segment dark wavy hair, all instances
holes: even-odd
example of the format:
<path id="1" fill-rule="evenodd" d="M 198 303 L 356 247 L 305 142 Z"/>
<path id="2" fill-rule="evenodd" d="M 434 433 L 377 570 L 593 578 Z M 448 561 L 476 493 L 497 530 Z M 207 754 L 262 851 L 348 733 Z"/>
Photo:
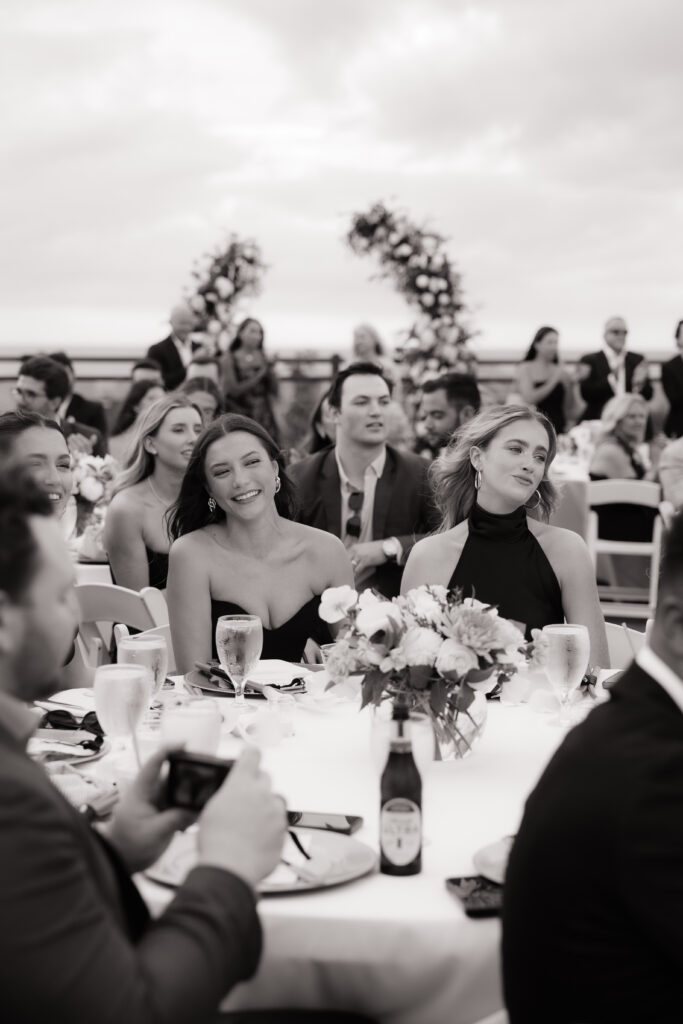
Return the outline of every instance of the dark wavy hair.
<path id="1" fill-rule="evenodd" d="M 186 395 L 189 397 L 199 392 L 203 392 L 209 394 L 214 400 L 216 404 L 216 411 L 213 419 L 217 418 L 224 410 L 223 396 L 221 394 L 217 385 L 211 378 L 203 376 L 198 376 L 184 380 L 178 388 L 178 392 Z"/>
<path id="2" fill-rule="evenodd" d="M 536 352 L 537 346 L 548 334 L 553 333 L 557 334 L 559 333 L 556 328 L 547 325 L 539 328 L 535 334 L 527 351 L 522 361 L 533 361 L 536 357 Z M 557 363 L 558 359 L 557 354 L 552 361 Z"/>
<path id="3" fill-rule="evenodd" d="M 277 462 L 281 484 L 280 490 L 275 496 L 275 503 L 278 514 L 287 519 L 294 518 L 296 507 L 296 494 L 294 484 L 286 473 L 283 454 L 269 433 L 257 422 L 243 415 L 228 413 L 213 421 L 198 437 L 182 481 L 178 499 L 168 512 L 169 533 L 172 540 L 211 524 L 226 520 L 226 512 L 217 504 L 213 513 L 208 506 L 209 492 L 207 486 L 205 471 L 205 462 L 208 449 L 218 439 L 236 432 L 245 432 L 254 436 L 261 444 L 270 459 Z"/>
<path id="4" fill-rule="evenodd" d="M 352 363 L 338 373 L 333 379 L 326 397 L 331 407 L 340 412 L 343 386 L 347 379 L 355 375 L 372 375 L 380 377 L 387 385 L 390 397 L 393 392 L 393 382 L 387 378 L 383 370 L 377 363 L 366 361 L 357 361 Z"/>
<path id="5" fill-rule="evenodd" d="M 0 416 L 0 458 L 10 458 L 13 453 L 14 442 L 23 432 L 31 428 L 36 427 L 54 430 L 62 435 L 66 441 L 64 433 L 60 425 L 54 420 L 28 410 L 7 411 Z"/>
<path id="6" fill-rule="evenodd" d="M 242 332 L 249 324 L 253 323 L 257 324 L 261 332 L 261 340 L 259 346 L 260 350 L 262 351 L 264 347 L 264 342 L 265 334 L 263 326 L 260 321 L 255 318 L 247 317 L 242 321 L 238 327 L 234 338 L 229 347 L 229 351 L 234 351 L 240 348 L 242 344 L 242 340 L 241 336 Z"/>
<path id="7" fill-rule="evenodd" d="M 140 401 L 153 388 L 163 388 L 163 384 L 158 381 L 150 379 L 143 379 L 132 383 L 125 396 L 110 436 L 117 436 L 125 432 L 135 422 Z"/>

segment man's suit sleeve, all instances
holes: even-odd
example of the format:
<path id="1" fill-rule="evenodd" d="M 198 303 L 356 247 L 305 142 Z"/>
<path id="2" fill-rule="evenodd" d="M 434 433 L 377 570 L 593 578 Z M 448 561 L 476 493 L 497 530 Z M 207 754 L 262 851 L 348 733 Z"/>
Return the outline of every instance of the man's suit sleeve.
<path id="1" fill-rule="evenodd" d="M 135 946 L 128 940 L 94 877 L 69 809 L 29 784 L 22 785 L 13 777 L 0 780 L 0 1002 L 13 1024 L 21 1024 L 48 1019 L 52 1022 L 96 1021 L 100 1024 L 187 1024 L 209 1017 L 232 985 L 254 973 L 260 954 L 260 928 L 251 891 L 236 877 L 214 868 L 195 868 L 166 911 Z"/>
<path id="2" fill-rule="evenodd" d="M 438 514 L 434 503 L 433 492 L 428 479 L 428 464 L 418 456 L 410 460 L 409 469 L 409 486 L 416 488 L 418 503 L 418 515 L 415 530 L 411 533 L 396 535 L 402 547 L 401 564 L 404 565 L 413 546 L 426 535 L 436 529 L 438 522 Z"/>
<path id="3" fill-rule="evenodd" d="M 588 355 L 581 357 L 580 362 L 590 368 L 590 375 L 584 380 L 580 382 L 580 388 L 581 394 L 585 402 L 590 405 L 595 404 L 604 405 L 614 394 L 614 393 L 606 377 L 599 374 L 594 358 Z"/>

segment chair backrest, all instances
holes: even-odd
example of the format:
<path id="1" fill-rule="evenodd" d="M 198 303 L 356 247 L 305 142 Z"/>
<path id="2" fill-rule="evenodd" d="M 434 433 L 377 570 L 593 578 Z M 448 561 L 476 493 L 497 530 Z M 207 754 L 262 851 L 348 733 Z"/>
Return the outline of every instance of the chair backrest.
<path id="1" fill-rule="evenodd" d="M 75 591 L 80 607 L 79 637 L 85 650 L 85 655 L 90 664 L 96 665 L 108 662 L 113 625 L 120 622 L 141 631 L 168 624 L 168 611 L 163 594 L 154 588 L 144 588 L 139 592 L 115 585 L 102 583 L 77 585 Z"/>
<path id="2" fill-rule="evenodd" d="M 168 666 L 167 671 L 169 675 L 176 674 L 177 670 L 175 657 L 173 649 L 171 633 L 169 624 L 165 624 L 140 632 L 139 636 L 150 636 L 148 635 L 162 636 L 166 641 L 168 656 Z M 114 627 L 114 633 L 117 643 L 124 637 L 130 635 L 128 627 L 123 624 L 116 624 Z"/>
<path id="3" fill-rule="evenodd" d="M 598 481 L 589 481 L 587 490 L 589 506 L 595 506 L 607 504 L 628 504 L 639 505 L 657 509 L 661 500 L 661 489 L 659 484 L 652 481 L 615 479 Z"/>
<path id="4" fill-rule="evenodd" d="M 646 641 L 646 634 L 619 624 L 609 622 L 605 623 L 611 669 L 622 669 L 628 666 Z"/>

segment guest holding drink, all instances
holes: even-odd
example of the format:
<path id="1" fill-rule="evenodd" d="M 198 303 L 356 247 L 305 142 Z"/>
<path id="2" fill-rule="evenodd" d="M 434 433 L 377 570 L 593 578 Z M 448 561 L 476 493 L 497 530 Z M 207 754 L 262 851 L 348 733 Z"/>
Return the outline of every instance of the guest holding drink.
<path id="1" fill-rule="evenodd" d="M 534 406 L 550 420 L 557 434 L 565 433 L 568 406 L 573 397 L 572 389 L 574 385 L 571 373 L 559 360 L 558 351 L 559 334 L 554 327 L 542 326 L 536 333 L 524 358 L 517 368 L 516 377 L 519 394 L 524 401 Z"/>
<path id="2" fill-rule="evenodd" d="M 257 614 L 263 625 L 263 657 L 300 661 L 308 638 L 324 643 L 331 640 L 327 628 L 318 615 L 320 596 L 327 587 L 353 584 L 353 573 L 343 544 L 329 533 L 292 521 L 294 489 L 284 469 L 280 450 L 262 426 L 244 416 L 228 413 L 206 428 L 194 447 L 170 520 L 171 546 L 168 595 L 170 622 L 178 671 L 185 672 L 216 655 L 216 625 L 221 615 Z"/>
<path id="3" fill-rule="evenodd" d="M 133 382 L 123 401 L 111 434 L 109 447 L 111 455 L 121 466 L 125 465 L 130 454 L 130 449 L 135 438 L 137 421 L 144 411 L 166 394 L 164 387 L 158 382 L 151 379 L 141 379 Z"/>
<path id="4" fill-rule="evenodd" d="M 576 533 L 547 524 L 555 499 L 555 490 L 546 476 L 556 452 L 556 435 L 547 417 L 522 405 L 488 407 L 462 427 L 457 443 L 434 462 L 430 470 L 436 501 L 442 517 L 440 532 L 417 543 L 411 552 L 403 576 L 402 593 L 425 583 L 462 588 L 465 595 L 499 607 L 500 615 L 520 623 L 530 638 L 532 629 L 566 621 L 588 627 L 592 665 L 609 666 L 606 637 L 592 562 L 584 541 Z"/>
<path id="5" fill-rule="evenodd" d="M 127 467 L 116 481 L 112 500 L 105 520 L 104 541 L 116 583 L 134 590 L 149 586 L 165 590 L 168 571 L 168 553 L 170 542 L 166 522 L 167 512 L 176 499 L 195 442 L 202 429 L 201 414 L 189 397 L 173 393 L 154 403 L 141 417 L 134 446 Z"/>
<path id="6" fill-rule="evenodd" d="M 278 432 L 271 401 L 278 393 L 278 382 L 273 367 L 264 352 L 264 331 L 260 322 L 253 318 L 247 318 L 240 325 L 221 366 L 225 395 L 225 410 L 246 415 L 258 422 L 273 439 L 278 440 Z"/>

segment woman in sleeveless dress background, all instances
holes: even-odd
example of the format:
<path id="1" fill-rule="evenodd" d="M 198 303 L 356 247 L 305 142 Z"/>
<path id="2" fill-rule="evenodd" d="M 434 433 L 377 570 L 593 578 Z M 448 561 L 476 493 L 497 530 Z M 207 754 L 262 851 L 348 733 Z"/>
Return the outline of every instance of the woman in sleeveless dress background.
<path id="1" fill-rule="evenodd" d="M 600 608 L 593 565 L 583 539 L 576 533 L 546 524 L 555 500 L 554 487 L 546 477 L 557 447 L 553 427 L 543 415 L 523 405 L 487 407 L 460 430 L 457 440 L 430 468 L 437 503 L 442 515 L 441 532 L 417 543 L 409 555 L 402 582 L 402 593 L 425 583 L 463 588 L 464 594 L 498 606 L 501 615 L 520 624 L 528 637 L 535 628 L 562 621 L 586 625 L 590 635 L 592 665 L 609 667 L 604 621 Z"/>
<path id="2" fill-rule="evenodd" d="M 566 407 L 572 396 L 573 381 L 568 369 L 559 361 L 558 354 L 559 334 L 552 326 L 542 326 L 536 333 L 522 362 L 518 365 L 516 375 L 518 392 L 524 401 L 534 406 L 550 420 L 557 434 L 564 434 L 566 426 Z"/>
<path id="3" fill-rule="evenodd" d="M 260 424 L 275 441 L 279 443 L 279 433 L 271 401 L 277 396 L 279 386 L 275 371 L 264 350 L 264 329 L 260 322 L 253 318 L 247 318 L 239 325 L 235 337 L 221 363 L 221 370 L 225 397 L 224 404 L 226 411 L 245 415 Z"/>
<path id="4" fill-rule="evenodd" d="M 353 572 L 343 543 L 331 534 L 290 520 L 294 505 L 293 486 L 285 472 L 281 454 L 272 438 L 257 422 L 237 414 L 226 414 L 214 422 L 201 434 L 190 460 L 170 522 L 172 542 L 167 596 L 173 645 L 179 673 L 193 669 L 196 661 L 205 662 L 216 655 L 215 626 L 220 615 L 246 613 L 258 615 L 262 619 L 264 639 L 262 657 L 300 662 L 308 638 L 324 643 L 331 639 L 327 626 L 318 616 L 320 596 L 327 587 L 353 585 Z"/>
<path id="5" fill-rule="evenodd" d="M 117 584 L 135 590 L 148 586 L 165 590 L 168 571 L 168 552 L 170 544 L 166 518 L 169 508 L 175 502 L 195 442 L 202 429 L 202 415 L 189 397 L 176 393 L 156 400 L 140 417 L 127 466 L 115 481 L 114 495 L 107 511 L 104 533 L 104 543 L 111 566 L 113 578 Z"/>

